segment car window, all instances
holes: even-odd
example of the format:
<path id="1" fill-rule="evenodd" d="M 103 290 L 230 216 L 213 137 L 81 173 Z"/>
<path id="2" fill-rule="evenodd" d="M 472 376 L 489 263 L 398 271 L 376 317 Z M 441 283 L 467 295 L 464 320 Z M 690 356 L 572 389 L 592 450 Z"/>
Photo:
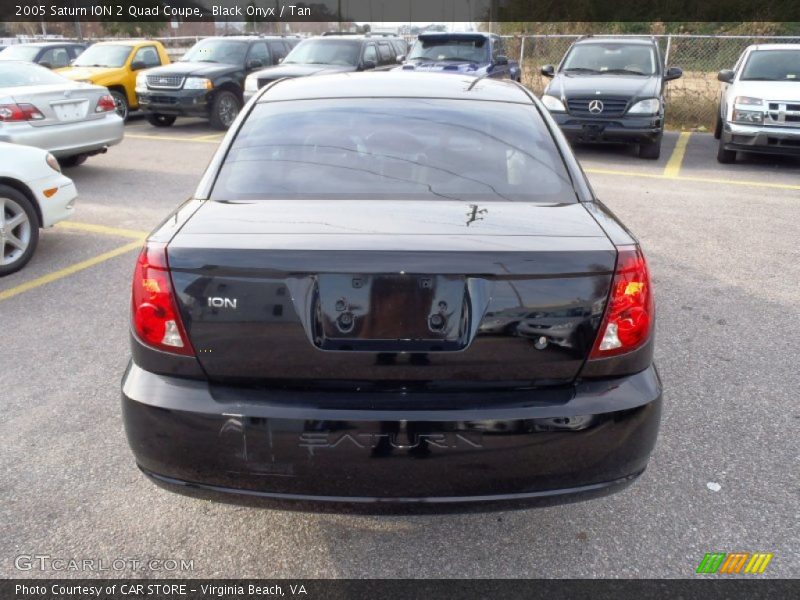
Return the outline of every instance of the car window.
<path id="1" fill-rule="evenodd" d="M 71 46 L 69 49 L 70 54 L 72 59 L 76 58 L 83 52 L 85 48 L 81 46 Z"/>
<path id="2" fill-rule="evenodd" d="M 212 200 L 259 199 L 342 199 L 516 201 L 555 203 L 576 202 L 576 195 L 552 136 L 533 105 L 493 102 L 437 99 L 375 99 L 307 100 L 257 103 L 233 141 L 212 191 Z"/>
<path id="3" fill-rule="evenodd" d="M 487 40 L 483 37 L 474 39 L 456 39 L 444 38 L 440 40 L 427 39 L 417 40 L 409 54 L 409 60 L 459 61 L 467 61 L 484 63 L 489 61 L 489 45 Z"/>
<path id="4" fill-rule="evenodd" d="M 361 46 L 361 42 L 354 40 L 311 39 L 302 41 L 287 55 L 284 64 L 326 64 L 357 67 Z"/>
<path id="5" fill-rule="evenodd" d="M 378 50 L 380 58 L 380 64 L 385 65 L 393 63 L 394 61 L 393 53 L 389 43 L 378 43 Z"/>
<path id="6" fill-rule="evenodd" d="M 561 70 L 574 75 L 589 74 L 587 75 L 610 74 L 654 75 L 657 71 L 655 54 L 652 46 L 640 44 L 608 43 L 590 43 L 588 44 L 577 44 L 572 47 L 564 61 Z"/>
<path id="7" fill-rule="evenodd" d="M 39 64 L 47 65 L 51 68 L 57 68 L 69 66 L 70 59 L 66 47 L 51 47 L 46 50 L 38 60 Z"/>
<path id="8" fill-rule="evenodd" d="M 279 41 L 272 41 L 268 43 L 273 59 L 273 64 L 277 64 L 279 60 L 285 58 L 287 54 L 286 48 L 283 42 Z"/>
<path id="9" fill-rule="evenodd" d="M 143 62 L 146 68 L 159 66 L 161 63 L 157 50 L 154 46 L 144 46 L 137 51 L 132 62 Z"/>
<path id="10" fill-rule="evenodd" d="M 250 61 L 257 60 L 261 62 L 261 66 L 270 66 L 272 63 L 270 59 L 270 53 L 266 44 L 262 42 L 252 44 L 247 58 L 248 64 Z"/>
<path id="11" fill-rule="evenodd" d="M 122 67 L 126 62 L 132 50 L 131 46 L 123 45 L 107 45 L 95 44 L 82 53 L 75 61 L 72 66 Z"/>
<path id="12" fill-rule="evenodd" d="M 367 44 L 364 49 L 363 58 L 363 63 L 370 62 L 376 65 L 378 64 L 378 58 L 376 49 L 374 44 Z"/>
<path id="13" fill-rule="evenodd" d="M 43 67 L 32 63 L 28 64 L 5 62 L 0 62 L 0 88 L 27 86 L 30 85 L 39 85 L 62 84 L 66 87 L 70 84 L 66 78 Z"/>
<path id="14" fill-rule="evenodd" d="M 503 46 L 502 38 L 496 38 L 493 40 L 492 53 L 492 59 L 495 60 L 500 56 L 505 54 Z"/>
<path id="15" fill-rule="evenodd" d="M 739 80 L 746 81 L 792 81 L 800 83 L 800 49 L 796 50 L 760 50 L 751 52 L 743 69 Z"/>

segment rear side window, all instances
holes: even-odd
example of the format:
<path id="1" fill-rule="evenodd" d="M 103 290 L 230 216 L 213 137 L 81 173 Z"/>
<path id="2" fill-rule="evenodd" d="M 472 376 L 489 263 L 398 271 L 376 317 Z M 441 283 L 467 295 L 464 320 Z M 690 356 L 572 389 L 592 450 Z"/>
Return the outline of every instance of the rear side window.
<path id="1" fill-rule="evenodd" d="M 570 178 L 547 127 L 533 105 L 478 101 L 432 99 L 342 99 L 260 103 L 256 105 L 234 140 L 212 190 L 212 200 L 339 199 L 515 201 L 550 203 L 571 203 L 577 201 Z"/>
<path id="2" fill-rule="evenodd" d="M 271 51 L 273 60 L 273 64 L 277 64 L 279 60 L 285 58 L 287 52 L 285 49 L 284 43 L 279 41 L 272 41 L 268 43 L 270 51 Z"/>
<path id="3" fill-rule="evenodd" d="M 381 65 L 389 64 L 393 62 L 392 57 L 392 52 L 389 43 L 378 43 L 378 49 L 380 57 L 380 61 Z"/>

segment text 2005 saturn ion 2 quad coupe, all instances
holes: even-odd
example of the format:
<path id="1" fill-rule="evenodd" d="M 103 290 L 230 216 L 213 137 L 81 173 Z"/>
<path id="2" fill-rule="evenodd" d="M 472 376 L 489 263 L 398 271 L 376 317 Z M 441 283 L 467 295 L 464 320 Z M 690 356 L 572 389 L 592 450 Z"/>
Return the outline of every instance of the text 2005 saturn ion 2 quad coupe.
<path id="1" fill-rule="evenodd" d="M 518 83 L 399 72 L 375 74 L 341 74 L 279 81 L 264 88 L 243 110 L 204 175 L 195 194 L 150 235 L 135 267 L 132 298 L 132 360 L 121 383 L 127 436 L 140 468 L 156 482 L 175 491 L 203 496 L 354 503 L 440 504 L 497 501 L 559 502 L 617 491 L 643 473 L 656 439 L 661 409 L 661 385 L 652 361 L 654 305 L 647 265 L 636 240 L 594 196 L 566 141 L 542 104 Z M 533 327 L 512 315 L 538 313 Z M 481 326 L 501 319 L 504 327 Z"/>

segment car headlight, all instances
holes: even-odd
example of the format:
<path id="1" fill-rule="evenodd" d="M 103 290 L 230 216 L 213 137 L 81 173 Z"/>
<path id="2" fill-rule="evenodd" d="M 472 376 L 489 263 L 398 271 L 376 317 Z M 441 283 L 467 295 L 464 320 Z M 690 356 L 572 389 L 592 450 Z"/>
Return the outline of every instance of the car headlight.
<path id="1" fill-rule="evenodd" d="M 258 83 L 257 78 L 252 76 L 248 76 L 245 81 L 244 90 L 250 92 L 254 92 L 258 90 Z"/>
<path id="2" fill-rule="evenodd" d="M 206 78 L 196 77 L 188 77 L 184 84 L 184 89 L 207 89 L 209 90 L 213 88 L 213 84 L 211 80 Z"/>
<path id="3" fill-rule="evenodd" d="M 734 98 L 733 117 L 733 121 L 748 124 L 759 124 L 763 122 L 763 101 L 761 98 L 742 96 L 738 96 Z"/>
<path id="4" fill-rule="evenodd" d="M 652 98 L 637 102 L 628 110 L 628 114 L 651 115 L 658 113 L 660 109 L 660 101 L 656 98 Z"/>
<path id="5" fill-rule="evenodd" d="M 734 106 L 742 106 L 751 107 L 755 106 L 762 107 L 763 105 L 763 100 L 760 98 L 751 97 L 743 96 L 737 96 L 734 101 Z"/>
<path id="6" fill-rule="evenodd" d="M 51 154 L 47 152 L 46 158 L 46 162 L 48 166 L 59 173 L 61 173 L 61 168 L 59 163 L 57 159 Z"/>
<path id="7" fill-rule="evenodd" d="M 563 103 L 557 98 L 553 96 L 547 95 L 543 95 L 541 99 L 543 103 L 548 110 L 552 112 L 565 112 L 565 107 Z"/>
<path id="8" fill-rule="evenodd" d="M 147 90 L 147 84 L 146 75 L 143 71 L 137 74 L 135 82 L 135 90 L 138 92 L 142 92 Z"/>

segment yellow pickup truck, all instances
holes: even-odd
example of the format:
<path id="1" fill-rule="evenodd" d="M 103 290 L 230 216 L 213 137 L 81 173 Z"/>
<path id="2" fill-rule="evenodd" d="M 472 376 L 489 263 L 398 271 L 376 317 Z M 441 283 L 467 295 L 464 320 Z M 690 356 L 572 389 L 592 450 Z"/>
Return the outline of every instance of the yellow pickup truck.
<path id="1" fill-rule="evenodd" d="M 86 82 L 107 87 L 114 99 L 117 112 L 123 119 L 127 118 L 129 111 L 139 108 L 135 91 L 136 75 L 139 70 L 169 64 L 170 60 L 163 45 L 159 41 L 145 40 L 120 40 L 95 43 L 86 50 L 68 67 L 57 69 L 59 73 L 73 80 Z"/>

